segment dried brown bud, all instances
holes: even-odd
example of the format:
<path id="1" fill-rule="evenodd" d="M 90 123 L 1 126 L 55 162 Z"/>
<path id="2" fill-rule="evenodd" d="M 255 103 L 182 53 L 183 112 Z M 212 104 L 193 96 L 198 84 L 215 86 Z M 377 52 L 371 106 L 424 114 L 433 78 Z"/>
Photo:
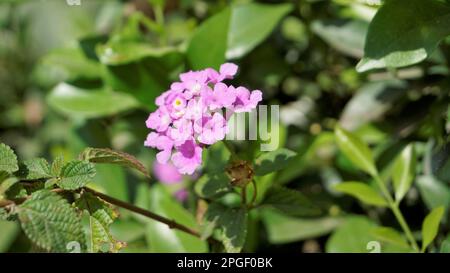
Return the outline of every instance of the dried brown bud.
<path id="1" fill-rule="evenodd" d="M 227 175 L 231 178 L 231 186 L 244 187 L 249 183 L 252 181 L 254 173 L 253 169 L 250 163 L 246 161 L 242 160 L 237 160 L 239 161 L 232 162 L 231 164 L 226 170 Z"/>

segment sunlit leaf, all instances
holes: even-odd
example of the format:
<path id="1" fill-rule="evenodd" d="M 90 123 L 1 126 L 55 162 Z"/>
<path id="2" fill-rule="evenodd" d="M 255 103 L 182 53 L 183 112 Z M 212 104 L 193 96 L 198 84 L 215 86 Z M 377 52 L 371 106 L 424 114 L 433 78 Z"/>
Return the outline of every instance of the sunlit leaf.
<path id="1" fill-rule="evenodd" d="M 361 201 L 370 205 L 381 206 L 386 206 L 388 205 L 386 201 L 381 194 L 368 185 L 364 183 L 358 182 L 344 182 L 335 185 L 334 189 L 340 192 L 348 194 L 353 196 Z"/>
<path id="2" fill-rule="evenodd" d="M 400 201 L 408 191 L 413 181 L 415 175 L 416 169 L 416 157 L 414 145 L 410 144 L 403 150 L 394 163 L 393 172 L 392 176 L 395 190 L 395 197 L 397 201 Z"/>
<path id="3" fill-rule="evenodd" d="M 49 105 L 59 112 L 72 117 L 91 118 L 107 116 L 117 114 L 121 112 L 137 108 L 140 104 L 133 97 L 124 93 L 101 90 L 89 90 L 78 88 L 74 86 L 63 83 L 56 86 L 50 93 L 47 98 Z"/>
<path id="4" fill-rule="evenodd" d="M 370 24 L 365 44 L 364 57 L 357 66 L 357 70 L 361 72 L 376 68 L 393 67 L 401 67 L 417 63 L 428 57 L 435 49 L 440 41 L 450 34 L 450 30 L 448 26 L 450 23 L 450 6 L 436 0 L 397 0 L 395 1 L 385 1 L 385 4 L 380 8 Z"/>
<path id="5" fill-rule="evenodd" d="M 367 145 L 360 139 L 355 135 L 347 131 L 339 126 L 335 126 L 335 137 L 337 144 L 342 152 L 353 164 L 361 169 L 371 175 L 376 175 L 377 171 L 374 163 L 371 151 Z"/>
<path id="6" fill-rule="evenodd" d="M 426 249 L 429 245 L 435 238 L 438 232 L 439 226 L 439 225 L 444 214 L 444 207 L 439 207 L 434 209 L 426 216 L 426 217 L 423 222 L 422 227 L 422 251 L 425 251 Z"/>

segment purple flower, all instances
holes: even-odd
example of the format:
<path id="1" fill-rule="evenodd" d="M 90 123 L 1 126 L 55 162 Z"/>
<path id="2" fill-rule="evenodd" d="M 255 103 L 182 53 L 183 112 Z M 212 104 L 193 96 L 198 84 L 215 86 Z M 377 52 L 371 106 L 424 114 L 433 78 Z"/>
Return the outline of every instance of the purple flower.
<path id="1" fill-rule="evenodd" d="M 162 164 L 157 161 L 155 161 L 153 165 L 154 174 L 157 179 L 161 182 L 165 184 L 175 184 L 180 182 L 184 179 L 183 178 L 182 174 L 179 173 L 177 169 L 172 163 Z"/>
<path id="2" fill-rule="evenodd" d="M 162 132 L 167 130 L 172 121 L 170 114 L 165 107 L 160 107 L 159 109 L 154 112 L 150 114 L 146 122 L 147 128 L 153 129 L 159 132 Z"/>
<path id="3" fill-rule="evenodd" d="M 156 148 L 161 151 L 157 154 L 157 161 L 163 164 L 167 163 L 170 158 L 174 144 L 174 141 L 170 138 L 165 135 L 160 135 L 156 133 L 153 132 L 148 135 L 144 145 L 149 147 Z"/>
<path id="4" fill-rule="evenodd" d="M 256 108 L 257 104 L 262 100 L 262 92 L 258 90 L 251 92 L 247 89 L 243 87 L 240 87 L 236 88 L 230 87 L 230 91 L 234 93 L 236 98 L 232 105 L 232 109 L 236 112 L 249 112 L 253 109 Z"/>
<path id="5" fill-rule="evenodd" d="M 177 151 L 172 155 L 172 161 L 178 169 L 180 173 L 185 174 L 193 174 L 197 168 L 201 165 L 202 159 L 202 148 L 197 144 L 196 144 L 194 140 L 187 140 L 182 144 L 176 147 Z"/>
<path id="6" fill-rule="evenodd" d="M 163 184 L 172 185 L 181 183 L 183 180 L 183 175 L 178 172 L 178 170 L 172 163 L 162 164 L 157 161 L 153 162 L 153 168 L 154 174 L 157 180 Z M 174 193 L 176 199 L 182 202 L 186 200 L 188 196 L 188 192 L 186 188 L 182 188 Z"/>
<path id="7" fill-rule="evenodd" d="M 230 63 L 224 63 L 226 64 L 222 64 L 220 68 L 220 75 L 225 79 L 232 79 L 237 72 L 238 68 L 238 66 L 234 64 Z"/>
<path id="8" fill-rule="evenodd" d="M 146 122 L 147 127 L 153 130 L 147 137 L 143 145 L 158 149 L 157 159 L 159 163 L 164 164 L 171 161 L 181 174 L 193 174 L 202 164 L 202 148 L 224 139 L 228 130 L 227 121 L 234 112 L 248 112 L 255 108 L 262 99 L 262 93 L 258 90 L 251 92 L 243 87 L 228 86 L 221 81 L 228 79 L 232 79 L 237 72 L 238 68 L 235 64 L 228 63 L 221 65 L 219 71 L 209 68 L 199 71 L 191 71 L 180 74 L 180 82 L 171 83 L 170 90 L 166 91 L 156 98 L 156 104 L 159 108 L 154 112 L 150 114 Z M 223 116 L 223 110 L 227 110 L 227 117 Z"/>
<path id="9" fill-rule="evenodd" d="M 219 141 L 224 139 L 226 134 L 228 131 L 227 123 L 224 117 L 219 113 L 214 113 L 214 116 L 207 116 L 205 115 L 202 119 L 197 121 L 194 125 L 195 131 L 199 134 L 198 141 L 204 144 L 211 145 Z"/>
<path id="10" fill-rule="evenodd" d="M 186 189 L 182 189 L 175 192 L 175 198 L 180 201 L 183 202 L 188 198 L 188 191 Z"/>
<path id="11" fill-rule="evenodd" d="M 173 123 L 173 127 L 170 130 L 169 134 L 171 138 L 172 139 L 173 139 L 175 144 L 177 145 L 181 145 L 182 144 L 187 140 L 191 139 L 193 134 L 193 123 L 191 120 L 187 119 L 181 119 L 176 121 Z"/>
<path id="12" fill-rule="evenodd" d="M 229 91 L 229 87 L 222 83 L 217 83 L 214 87 L 214 91 L 209 93 L 206 99 L 210 109 L 213 110 L 224 108 L 228 108 L 232 106 L 236 99 L 236 95 L 235 92 Z"/>

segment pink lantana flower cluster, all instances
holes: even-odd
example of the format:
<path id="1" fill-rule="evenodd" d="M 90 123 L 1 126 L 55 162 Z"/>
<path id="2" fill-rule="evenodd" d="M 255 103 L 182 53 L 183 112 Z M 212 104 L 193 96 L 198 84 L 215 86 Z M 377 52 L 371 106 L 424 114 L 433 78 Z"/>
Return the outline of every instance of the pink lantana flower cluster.
<path id="1" fill-rule="evenodd" d="M 224 139 L 228 131 L 227 121 L 234 112 L 251 112 L 263 98 L 260 90 L 251 91 L 243 87 L 235 87 L 231 85 L 226 85 L 223 81 L 234 77 L 238 69 L 237 65 L 230 63 L 226 63 L 221 66 L 219 71 L 209 68 L 198 71 L 190 71 L 179 75 L 180 82 L 173 82 L 170 89 L 155 99 L 158 109 L 150 114 L 146 122 L 147 127 L 153 130 L 148 136 L 144 144 L 145 146 L 158 149 L 157 159 L 162 165 L 171 161 L 181 174 L 193 174 L 200 166 L 202 162 L 202 149 Z"/>

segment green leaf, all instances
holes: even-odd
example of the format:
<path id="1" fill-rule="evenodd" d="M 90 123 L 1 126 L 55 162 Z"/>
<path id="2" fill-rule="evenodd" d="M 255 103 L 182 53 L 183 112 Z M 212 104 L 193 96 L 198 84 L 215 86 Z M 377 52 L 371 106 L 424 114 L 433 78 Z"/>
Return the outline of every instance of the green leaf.
<path id="1" fill-rule="evenodd" d="M 95 253 L 103 250 L 104 245 L 107 244 L 109 252 L 116 252 L 121 248 L 122 244 L 113 238 L 110 232 L 110 226 L 118 216 L 117 212 L 113 210 L 111 206 L 102 200 L 88 192 L 85 192 L 76 202 L 75 204 L 79 209 L 87 211 L 89 213 L 90 247 L 90 251 Z"/>
<path id="2" fill-rule="evenodd" d="M 219 141 L 212 145 L 207 149 L 205 149 L 202 156 L 204 163 L 203 167 L 204 169 L 204 173 L 210 174 L 224 174 L 225 170 L 229 163 L 230 156 L 230 152 L 222 141 Z"/>
<path id="3" fill-rule="evenodd" d="M 226 9 L 210 18 L 201 25 L 194 33 L 187 50 L 187 58 L 190 64 L 193 69 L 203 69 L 209 67 L 217 69 L 225 62 L 225 54 L 227 49 L 228 31 L 230 22 L 231 12 L 231 8 L 226 8 Z"/>
<path id="4" fill-rule="evenodd" d="M 95 166 L 91 163 L 84 161 L 75 160 L 77 161 L 72 161 L 68 163 L 62 167 L 60 180 L 58 181 L 58 185 L 62 188 L 68 190 L 73 190 L 78 189 L 84 186 L 89 183 L 96 173 Z"/>
<path id="5" fill-rule="evenodd" d="M 334 189 L 340 192 L 348 194 L 354 197 L 367 204 L 377 206 L 386 206 L 388 205 L 385 199 L 376 191 L 371 187 L 364 183 L 358 182 L 344 182 L 335 185 Z"/>
<path id="6" fill-rule="evenodd" d="M 119 199 L 123 201 L 130 201 L 129 190 L 129 186 L 127 182 L 126 173 L 123 168 L 117 165 L 96 165 L 96 175 L 93 179 L 93 184 L 101 188 L 103 192 L 115 198 Z M 110 183 L 110 181 L 114 181 L 114 183 Z"/>
<path id="7" fill-rule="evenodd" d="M 247 234 L 247 228 L 248 214 L 246 210 L 242 208 L 229 208 L 219 203 L 211 203 L 208 207 L 207 211 L 205 215 L 205 220 L 208 225 L 212 223 L 219 231 L 219 236 L 224 245 L 225 249 L 228 253 L 239 253 L 242 249 L 245 243 Z"/>
<path id="8" fill-rule="evenodd" d="M 450 202 L 450 191 L 449 187 L 444 184 L 433 176 L 420 176 L 416 178 L 416 183 L 422 198 L 429 209 L 433 209 L 440 206 L 443 206 L 448 209 Z"/>
<path id="9" fill-rule="evenodd" d="M 279 186 L 272 186 L 266 194 L 262 204 L 271 206 L 286 214 L 291 216 L 306 217 L 318 216 L 322 212 L 320 208 L 316 206 L 305 196 L 301 192 L 283 187 Z"/>
<path id="10" fill-rule="evenodd" d="M 327 20 L 323 21 L 317 20 L 319 21 L 313 21 L 311 25 L 311 30 L 321 38 L 325 40 L 330 46 L 343 53 L 352 57 L 361 58 L 363 55 L 364 42 L 368 27 L 368 22 L 357 20 Z"/>
<path id="11" fill-rule="evenodd" d="M 52 176 L 57 177 L 59 177 L 61 173 L 62 168 L 65 164 L 64 158 L 61 156 L 57 156 L 52 163 L 51 168 L 51 172 Z"/>
<path id="12" fill-rule="evenodd" d="M 278 171 L 286 167 L 290 162 L 297 154 L 290 150 L 283 148 L 270 152 L 264 153 L 255 160 L 255 175 L 259 176 L 263 176 L 273 172 Z"/>
<path id="13" fill-rule="evenodd" d="M 85 238 L 82 229 L 81 220 L 76 212 L 65 200 L 55 193 L 45 190 L 41 190 L 32 194 L 30 199 L 26 200 L 23 204 L 18 207 L 18 216 L 25 234 L 38 246 L 48 251 L 57 252 L 68 252 L 67 244 L 73 242 L 79 243 L 83 250 L 85 247 Z"/>
<path id="14" fill-rule="evenodd" d="M 14 185 L 20 180 L 15 177 L 9 177 L 2 181 L 0 181 L 0 199 L 4 198 L 7 191 Z"/>
<path id="15" fill-rule="evenodd" d="M 145 43 L 121 42 L 115 42 L 97 47 L 97 52 L 102 63 L 108 65 L 122 65 L 132 63 L 140 60 L 146 58 L 160 58 L 164 57 L 169 58 L 181 58 L 181 53 L 177 49 L 173 48 L 160 48 L 152 47 Z"/>
<path id="16" fill-rule="evenodd" d="M 235 59 L 243 56 L 250 51 L 265 39 L 273 30 L 281 18 L 289 12 L 292 8 L 291 4 L 269 5 L 254 3 L 250 3 L 233 6 L 225 9 L 206 21 L 197 29 L 192 38 L 187 50 L 187 56 L 191 66 L 195 69 L 201 69 L 209 67 L 217 68 L 228 59 Z"/>
<path id="17" fill-rule="evenodd" d="M 293 9 L 291 4 L 266 5 L 255 3 L 244 4 L 233 7 L 231 17 L 228 33 L 228 38 L 226 54 L 226 59 L 235 59 L 243 56 L 250 51 L 269 36 L 280 20 Z"/>
<path id="18" fill-rule="evenodd" d="M 86 58 L 80 48 L 67 48 L 65 49 L 59 49 L 48 54 L 47 54 L 41 59 L 33 72 L 33 76 L 36 77 L 40 84 L 47 86 L 52 86 L 62 82 L 71 82 L 79 79 L 88 80 L 93 80 L 101 78 L 101 68 L 100 64 Z"/>
<path id="19" fill-rule="evenodd" d="M 6 252 L 20 233 L 20 229 L 19 225 L 15 222 L 4 221 L 0 220 L 0 231 L 1 229 L 0 236 L 0 253 L 2 253 Z"/>
<path id="20" fill-rule="evenodd" d="M 98 53 L 102 62 L 105 64 L 105 71 L 104 82 L 113 90 L 119 92 L 124 96 L 130 95 L 138 101 L 141 105 L 145 106 L 150 110 L 155 109 L 154 99 L 166 90 L 170 83 L 169 76 L 179 71 L 184 62 L 184 56 L 178 50 L 166 48 L 160 49 L 153 48 L 144 43 L 140 44 L 134 43 L 122 43 L 110 42 L 106 45 L 99 48 Z"/>
<path id="21" fill-rule="evenodd" d="M 375 239 L 370 233 L 370 229 L 371 231 L 377 225 L 365 217 L 355 216 L 351 216 L 346 219 L 344 224 L 342 225 L 331 235 L 326 243 L 326 253 L 368 253 L 367 244 Z"/>
<path id="22" fill-rule="evenodd" d="M 429 245 L 434 239 L 436 236 L 438 232 L 440 222 L 444 214 L 444 207 L 441 206 L 434 209 L 427 215 L 423 222 L 422 227 L 422 252 L 424 252 Z"/>
<path id="23" fill-rule="evenodd" d="M 346 105 L 341 115 L 339 122 L 342 126 L 350 130 L 354 130 L 359 128 L 365 124 L 382 119 L 393 107 L 403 99 L 404 99 L 408 89 L 407 85 L 404 81 L 396 80 L 388 80 L 384 81 L 380 81 L 370 82 L 361 86 Z"/>
<path id="24" fill-rule="evenodd" d="M 386 227 L 377 227 L 371 230 L 371 232 L 374 237 L 381 241 L 382 241 L 400 246 L 400 247 L 409 248 L 409 245 L 405 238 L 396 230 L 392 228 Z"/>
<path id="25" fill-rule="evenodd" d="M 157 221 L 152 220 L 146 219 L 140 219 L 146 222 L 146 238 L 150 246 L 151 252 L 160 252 L 181 253 L 192 252 L 199 253 L 208 252 L 207 242 L 182 231 L 170 228 L 166 225 Z M 198 225 L 192 214 L 185 209 L 159 184 L 155 185 L 149 190 L 147 186 L 143 184 L 138 189 L 139 194 L 144 197 L 140 201 L 139 205 L 151 211 L 169 219 L 172 219 L 179 223 L 195 230 L 198 230 Z"/>
<path id="26" fill-rule="evenodd" d="M 145 234 L 145 226 L 141 223 L 136 221 L 131 218 L 126 219 L 122 219 L 118 219 L 110 226 L 110 230 L 112 235 L 119 240 L 126 242 L 133 242 L 144 238 Z"/>
<path id="27" fill-rule="evenodd" d="M 106 148 L 87 148 L 80 154 L 80 158 L 94 163 L 100 163 L 115 164 L 138 170 L 147 177 L 150 177 L 150 175 L 145 167 L 138 159 L 131 155 L 124 152 L 116 151 Z"/>
<path id="28" fill-rule="evenodd" d="M 403 198 L 410 188 L 414 178 L 416 171 L 416 157 L 414 145 L 410 144 L 405 148 L 397 158 L 394 164 L 392 177 L 395 190 L 395 199 L 399 202 Z"/>
<path id="29" fill-rule="evenodd" d="M 326 217 L 314 219 L 305 219 L 288 216 L 271 209 L 264 209 L 262 212 L 262 220 L 267 230 L 269 242 L 275 244 L 284 244 L 323 236 L 331 232 L 342 223 L 342 219 L 333 217 Z"/>
<path id="30" fill-rule="evenodd" d="M 52 175 L 49 163 L 43 158 L 35 158 L 37 159 L 32 159 L 24 161 L 22 165 L 20 163 L 18 176 L 23 180 L 33 180 L 50 178 L 54 175 Z"/>
<path id="31" fill-rule="evenodd" d="M 8 146 L 2 143 L 0 143 L 0 171 L 4 171 L 10 173 L 16 172 L 18 169 L 18 165 L 17 158 L 13 150 Z"/>
<path id="32" fill-rule="evenodd" d="M 371 151 L 367 145 L 360 139 L 355 135 L 345 130 L 337 125 L 335 128 L 335 138 L 338 146 L 342 153 L 356 166 L 362 170 L 373 176 L 377 174 L 377 171 L 373 159 Z"/>
<path id="33" fill-rule="evenodd" d="M 207 174 L 203 175 L 195 184 L 195 191 L 200 197 L 207 198 L 217 197 L 229 192 L 232 188 L 230 184 L 230 180 L 228 176 L 223 173 L 221 174 L 215 174 L 211 175 Z"/>
<path id="34" fill-rule="evenodd" d="M 401 67 L 411 65 L 422 61 L 431 55 L 441 40 L 450 34 L 450 30 L 448 26 L 450 23 L 450 6 L 435 0 L 397 0 L 395 1 L 386 1 L 384 5 L 380 8 L 370 24 L 365 44 L 365 56 L 356 67 L 359 72 L 363 72 L 371 69 L 389 67 Z"/>
<path id="35" fill-rule="evenodd" d="M 121 112 L 137 108 L 139 104 L 134 97 L 120 92 L 115 92 L 103 90 L 85 90 L 65 83 L 61 83 L 54 88 L 47 97 L 47 100 L 50 106 L 61 113 L 72 117 L 91 118 L 95 118 L 117 114 Z"/>
<path id="36" fill-rule="evenodd" d="M 440 253 L 450 253 L 450 234 L 441 244 L 440 249 Z"/>

